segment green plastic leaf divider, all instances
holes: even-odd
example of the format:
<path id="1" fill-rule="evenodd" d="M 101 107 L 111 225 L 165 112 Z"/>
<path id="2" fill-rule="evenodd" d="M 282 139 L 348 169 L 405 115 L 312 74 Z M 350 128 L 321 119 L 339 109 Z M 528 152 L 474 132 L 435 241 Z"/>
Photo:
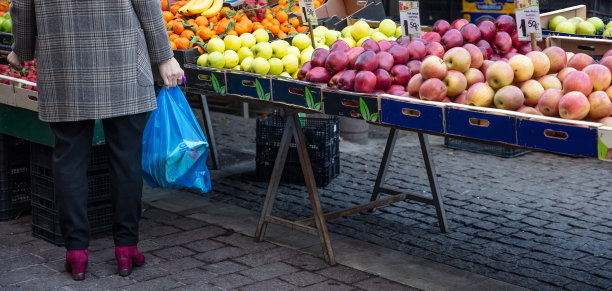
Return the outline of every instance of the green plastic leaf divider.
<path id="1" fill-rule="evenodd" d="M 375 114 L 370 115 L 370 121 L 374 122 L 377 121 L 378 117 L 378 113 L 373 113 Z"/>
<path id="2" fill-rule="evenodd" d="M 255 81 L 255 85 L 258 97 L 258 99 L 263 100 L 265 100 L 265 95 L 263 91 L 263 88 L 257 78 Z"/>
<path id="3" fill-rule="evenodd" d="M 220 93 L 224 93 L 225 89 L 225 86 L 221 87 L 220 86 L 218 81 L 215 75 L 211 71 L 211 78 L 213 89 L 215 92 Z"/>
<path id="4" fill-rule="evenodd" d="M 362 117 L 364 120 L 369 121 L 370 119 L 370 114 L 369 109 L 366 104 L 362 97 L 360 97 L 359 102 L 359 106 Z"/>
<path id="5" fill-rule="evenodd" d="M 314 103 L 312 95 L 308 87 L 305 87 L 305 98 L 307 105 L 308 108 L 314 108 Z"/>

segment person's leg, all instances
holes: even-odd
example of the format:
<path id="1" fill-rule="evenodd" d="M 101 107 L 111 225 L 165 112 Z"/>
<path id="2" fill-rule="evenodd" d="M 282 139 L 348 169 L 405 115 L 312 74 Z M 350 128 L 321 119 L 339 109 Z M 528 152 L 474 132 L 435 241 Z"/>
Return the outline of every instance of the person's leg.
<path id="1" fill-rule="evenodd" d="M 110 180 L 113 208 L 114 208 L 113 225 L 114 242 L 116 246 L 135 246 L 138 242 L 138 225 L 142 208 L 141 201 L 143 183 L 141 166 L 142 150 L 142 137 L 146 121 L 146 113 L 103 119 L 105 138 L 109 151 Z"/>
<path id="2" fill-rule="evenodd" d="M 87 170 L 90 158 L 90 153 L 93 135 L 94 120 L 85 121 L 49 123 L 55 137 L 55 143 L 52 160 L 54 187 L 55 194 L 57 198 L 60 228 L 65 241 L 66 250 L 81 250 L 88 249 L 90 229 L 87 212 L 88 185 L 87 176 Z"/>

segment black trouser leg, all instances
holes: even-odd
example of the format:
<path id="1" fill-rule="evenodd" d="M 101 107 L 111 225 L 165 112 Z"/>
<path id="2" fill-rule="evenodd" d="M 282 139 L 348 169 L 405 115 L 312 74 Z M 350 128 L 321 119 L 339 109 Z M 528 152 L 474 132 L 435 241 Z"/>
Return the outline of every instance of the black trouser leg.
<path id="1" fill-rule="evenodd" d="M 52 160 L 54 184 L 54 189 L 58 204 L 58 212 L 61 232 L 65 240 L 66 249 L 73 250 L 88 249 L 90 229 L 87 212 L 88 185 L 87 176 L 87 169 L 89 164 L 94 124 L 93 120 L 50 123 L 51 128 L 55 135 L 55 143 Z"/>
<path id="2" fill-rule="evenodd" d="M 138 244 L 138 225 L 142 208 L 141 201 L 143 183 L 141 166 L 142 152 L 142 141 L 143 131 L 146 124 L 146 113 L 103 119 L 105 138 L 109 151 L 110 178 L 113 208 L 114 208 L 113 225 L 114 242 L 116 246 L 131 246 Z"/>

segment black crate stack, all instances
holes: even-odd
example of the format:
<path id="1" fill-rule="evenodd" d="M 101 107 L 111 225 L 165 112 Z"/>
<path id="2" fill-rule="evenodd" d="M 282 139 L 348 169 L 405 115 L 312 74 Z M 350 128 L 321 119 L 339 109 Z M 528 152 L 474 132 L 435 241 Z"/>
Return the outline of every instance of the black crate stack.
<path id="1" fill-rule="evenodd" d="M 301 118 L 302 128 L 305 137 L 315 179 L 317 186 L 321 187 L 325 186 L 335 177 L 339 174 L 340 170 L 339 145 L 339 117 L 320 118 L 308 117 Z M 268 118 L 264 120 L 257 120 L 256 133 L 256 174 L 258 178 L 268 180 L 271 176 L 277 154 L 285 125 L 284 119 L 277 114 L 273 114 Z M 281 181 L 296 184 L 304 184 L 303 174 L 299 161 L 295 140 L 292 140 L 288 153 L 287 159 L 283 171 Z"/>
<path id="2" fill-rule="evenodd" d="M 52 168 L 52 147 L 32 143 L 30 153 L 32 224 L 32 231 L 33 235 L 57 245 L 64 245 L 59 226 L 58 205 L 54 189 L 54 184 Z M 91 233 L 103 232 L 112 229 L 112 211 L 107 148 L 104 144 L 92 147 L 87 175 L 88 181 L 88 215 Z"/>
<path id="3" fill-rule="evenodd" d="M 22 139 L 0 134 L 0 221 L 10 220 L 18 218 L 30 212 L 30 184 L 29 161 L 29 143 Z"/>

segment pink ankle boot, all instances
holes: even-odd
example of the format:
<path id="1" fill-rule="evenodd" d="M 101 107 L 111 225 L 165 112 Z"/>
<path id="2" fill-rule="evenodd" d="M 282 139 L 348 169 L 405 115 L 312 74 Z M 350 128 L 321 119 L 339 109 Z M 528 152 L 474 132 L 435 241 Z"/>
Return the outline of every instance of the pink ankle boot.
<path id="1" fill-rule="evenodd" d="M 130 275 L 132 271 L 132 266 L 142 266 L 145 262 L 145 256 L 140 252 L 135 244 L 134 246 L 128 246 L 122 247 L 117 245 L 115 249 L 115 254 L 117 261 L 118 265 L 119 275 L 124 277 Z"/>
<path id="2" fill-rule="evenodd" d="M 66 255 L 65 270 L 71 272 L 72 276 L 75 281 L 79 281 L 84 279 L 85 274 L 88 262 L 88 248 L 83 250 L 67 250 Z"/>

